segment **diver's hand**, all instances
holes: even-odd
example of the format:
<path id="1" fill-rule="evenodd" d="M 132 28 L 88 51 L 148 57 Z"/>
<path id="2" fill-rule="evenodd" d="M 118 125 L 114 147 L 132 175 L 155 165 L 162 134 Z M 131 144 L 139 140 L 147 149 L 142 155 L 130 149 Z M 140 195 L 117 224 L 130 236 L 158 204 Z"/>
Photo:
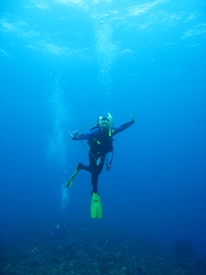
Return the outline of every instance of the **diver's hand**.
<path id="1" fill-rule="evenodd" d="M 79 132 L 76 130 L 71 133 L 70 134 L 71 139 L 74 140 L 79 136 Z"/>
<path id="2" fill-rule="evenodd" d="M 131 121 L 133 125 L 134 121 L 135 123 L 133 115 L 131 113 L 132 120 Z"/>

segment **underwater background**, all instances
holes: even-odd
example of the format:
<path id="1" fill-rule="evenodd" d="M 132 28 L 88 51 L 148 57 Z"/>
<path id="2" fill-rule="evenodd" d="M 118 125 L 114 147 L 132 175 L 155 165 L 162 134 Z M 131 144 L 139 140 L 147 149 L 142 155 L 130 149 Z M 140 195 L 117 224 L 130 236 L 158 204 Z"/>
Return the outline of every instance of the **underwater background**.
<path id="1" fill-rule="evenodd" d="M 206 274 L 206 2 L 201 0 L 155 0 L 149 1 L 85 0 L 1 0 L 0 9 L 0 176 L 0 274 L 109 274 L 122 275 Z M 135 125 L 115 136 L 112 168 L 108 173 L 104 167 L 99 179 L 99 189 L 103 210 L 103 219 L 90 219 L 91 187 L 89 172 L 81 171 L 74 180 L 71 188 L 65 188 L 65 184 L 73 172 L 78 162 L 88 163 L 88 153 L 80 141 L 72 141 L 69 134 L 74 130 L 89 132 L 100 116 L 107 116 L 109 111 L 113 117 L 113 124 L 117 126 L 130 121 L 133 114 Z"/>

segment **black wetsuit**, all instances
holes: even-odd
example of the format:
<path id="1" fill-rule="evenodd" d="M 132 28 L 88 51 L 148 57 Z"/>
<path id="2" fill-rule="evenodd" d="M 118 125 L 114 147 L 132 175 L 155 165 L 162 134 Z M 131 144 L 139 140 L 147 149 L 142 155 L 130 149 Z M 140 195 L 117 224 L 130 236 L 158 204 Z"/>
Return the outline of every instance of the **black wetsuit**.
<path id="1" fill-rule="evenodd" d="M 104 130 L 99 129 L 98 127 L 94 127 L 89 133 L 79 135 L 79 136 L 72 138 L 75 140 L 88 140 L 88 143 L 90 147 L 89 154 L 89 166 L 81 164 L 79 164 L 79 168 L 87 171 L 91 173 L 91 181 L 93 189 L 92 192 L 93 192 L 97 193 L 98 191 L 97 187 L 98 183 L 98 177 L 100 173 L 101 173 L 105 162 L 105 158 L 107 153 L 112 151 L 113 150 L 112 143 L 112 138 L 117 134 L 125 130 L 129 127 L 134 123 L 134 120 L 131 121 L 122 125 L 118 127 L 112 127 L 111 132 L 111 136 L 109 135 L 109 131 L 108 129 Z M 97 162 L 100 161 L 100 163 Z"/>

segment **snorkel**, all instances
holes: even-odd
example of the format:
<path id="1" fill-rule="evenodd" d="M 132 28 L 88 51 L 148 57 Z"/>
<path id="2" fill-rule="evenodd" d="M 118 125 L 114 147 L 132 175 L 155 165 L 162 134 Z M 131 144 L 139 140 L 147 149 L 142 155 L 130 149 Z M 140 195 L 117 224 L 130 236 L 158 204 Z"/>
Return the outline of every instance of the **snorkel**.
<path id="1" fill-rule="evenodd" d="M 111 128 L 112 124 L 112 120 L 113 118 L 110 113 L 108 113 L 108 117 L 107 117 L 110 123 L 109 131 L 109 135 L 111 138 L 112 134 L 112 126 Z"/>

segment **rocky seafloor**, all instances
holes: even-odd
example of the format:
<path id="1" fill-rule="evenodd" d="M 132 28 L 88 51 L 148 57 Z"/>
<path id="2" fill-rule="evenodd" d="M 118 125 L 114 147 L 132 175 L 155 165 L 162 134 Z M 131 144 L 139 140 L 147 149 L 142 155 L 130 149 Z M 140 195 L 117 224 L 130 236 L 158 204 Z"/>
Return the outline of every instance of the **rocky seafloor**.
<path id="1" fill-rule="evenodd" d="M 144 237 L 135 236 L 135 234 L 127 234 L 111 231 L 104 232 L 99 233 L 98 231 L 89 230 L 85 227 L 80 228 L 76 228 L 60 230 L 58 229 L 51 233 L 47 233 L 44 231 L 38 230 L 28 233 L 17 235 L 9 241 L 1 241 L 0 258 L 0 274 L 7 275 L 32 275 L 36 274 L 41 275 L 56 275 L 60 274 L 71 275 L 206 275 L 206 260 L 203 256 L 191 255 L 188 256 L 177 252 L 172 244 L 164 244 L 158 241 Z"/>

